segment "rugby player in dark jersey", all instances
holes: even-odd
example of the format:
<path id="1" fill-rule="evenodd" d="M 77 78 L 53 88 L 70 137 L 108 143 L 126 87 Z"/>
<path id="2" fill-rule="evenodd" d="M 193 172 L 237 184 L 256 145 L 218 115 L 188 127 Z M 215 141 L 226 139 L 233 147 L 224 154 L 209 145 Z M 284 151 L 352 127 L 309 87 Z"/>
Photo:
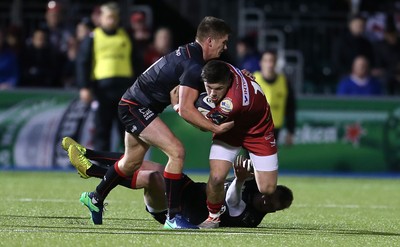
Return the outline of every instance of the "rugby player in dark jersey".
<path id="1" fill-rule="evenodd" d="M 220 227 L 257 227 L 261 222 L 266 214 L 289 208 L 293 200 L 293 195 L 290 189 L 282 185 L 278 185 L 274 193 L 270 195 L 264 195 L 259 192 L 252 171 L 252 165 L 250 159 L 245 159 L 241 156 L 238 156 L 233 165 L 235 177 L 226 179 L 225 188 L 226 195 L 225 204 L 226 210 L 220 215 Z M 145 208 L 160 224 L 165 224 L 167 210 L 166 209 L 165 187 L 162 174 L 164 168 L 162 165 L 149 161 L 143 161 L 142 166 L 136 171 L 132 177 L 127 177 L 120 181 L 119 185 L 132 189 L 144 189 L 144 196 Z M 65 137 L 70 146 L 62 146 L 67 150 L 72 165 L 76 167 L 78 172 L 83 178 L 96 177 L 101 179 L 106 173 L 109 168 L 123 155 L 122 153 L 100 152 L 85 148 L 68 137 Z M 195 182 L 183 173 L 183 178 L 182 197 L 180 205 L 182 209 L 181 214 L 185 218 L 193 225 L 197 225 L 208 219 L 208 210 L 206 202 L 206 183 L 202 182 Z M 93 165 L 89 160 L 98 162 Z"/>
<path id="2" fill-rule="evenodd" d="M 206 61 L 217 58 L 227 49 L 228 38 L 231 31 L 230 27 L 222 20 L 214 17 L 205 17 L 198 26 L 195 42 L 180 47 L 175 51 L 161 58 L 140 75 L 122 97 L 118 107 L 119 117 L 125 128 L 125 149 L 124 156 L 108 169 L 104 177 L 93 192 L 83 192 L 80 200 L 90 210 L 94 224 L 102 224 L 103 203 L 110 191 L 126 177 L 131 177 L 142 165 L 145 154 L 151 145 L 163 151 L 169 157 L 163 173 L 166 188 L 168 215 L 164 227 L 168 229 L 181 228 L 199 228 L 184 219 L 180 213 L 180 193 L 183 181 L 182 176 L 185 155 L 185 151 L 182 144 L 166 125 L 158 116 L 170 103 L 170 91 L 178 85 L 180 85 L 179 95 L 180 115 L 187 121 L 206 130 L 219 134 L 223 133 L 233 127 L 233 121 L 217 125 L 204 118 L 194 106 L 196 100 L 200 92 L 204 91 L 204 85 L 201 80 L 201 70 Z"/>

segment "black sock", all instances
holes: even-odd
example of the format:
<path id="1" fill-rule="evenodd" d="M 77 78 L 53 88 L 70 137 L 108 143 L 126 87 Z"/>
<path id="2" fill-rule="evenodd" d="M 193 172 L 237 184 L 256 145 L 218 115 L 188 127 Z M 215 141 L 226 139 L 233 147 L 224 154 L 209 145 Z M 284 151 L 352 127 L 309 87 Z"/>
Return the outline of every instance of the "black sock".
<path id="1" fill-rule="evenodd" d="M 104 177 L 108 170 L 108 169 L 98 166 L 93 164 L 90 168 L 86 170 L 86 174 L 91 177 L 102 178 Z"/>
<path id="2" fill-rule="evenodd" d="M 124 177 L 120 176 L 122 175 L 118 168 L 118 164 L 116 161 L 115 165 L 110 167 L 102 180 L 96 189 L 97 194 L 103 199 L 105 199 L 111 190 L 117 186 Z M 119 172 L 117 172 L 117 168 L 118 170 Z"/>
<path id="3" fill-rule="evenodd" d="M 87 168 L 86 174 L 91 177 L 101 178 L 102 179 L 106 174 L 108 170 L 108 168 L 101 167 L 97 165 L 93 164 L 88 170 Z M 123 186 L 130 189 L 134 189 L 132 183 L 133 178 L 131 177 L 124 177 L 119 183 L 119 185 Z M 136 174 L 132 175 L 135 176 L 135 175 Z"/>
<path id="4" fill-rule="evenodd" d="M 182 173 L 182 186 L 184 187 L 188 185 L 189 184 L 194 183 L 192 179 L 189 178 L 186 174 Z"/>
<path id="5" fill-rule="evenodd" d="M 168 207 L 168 215 L 170 219 L 174 218 L 175 215 L 181 211 L 181 196 L 182 178 L 182 174 L 175 174 L 169 173 L 164 171 L 164 178 L 166 187 L 166 191 Z"/>
<path id="6" fill-rule="evenodd" d="M 115 162 L 119 160 L 123 154 L 124 153 L 110 152 L 105 152 L 97 151 L 89 149 L 86 149 L 86 153 L 85 155 L 89 160 L 96 161 L 98 162 L 100 166 L 108 166 L 106 167 L 112 166 L 116 163 Z"/>
<path id="7" fill-rule="evenodd" d="M 149 212 L 148 208 L 146 207 L 148 206 L 145 206 L 145 210 L 150 213 L 155 220 L 162 224 L 164 224 L 166 219 L 167 211 L 167 210 L 160 212 Z"/>

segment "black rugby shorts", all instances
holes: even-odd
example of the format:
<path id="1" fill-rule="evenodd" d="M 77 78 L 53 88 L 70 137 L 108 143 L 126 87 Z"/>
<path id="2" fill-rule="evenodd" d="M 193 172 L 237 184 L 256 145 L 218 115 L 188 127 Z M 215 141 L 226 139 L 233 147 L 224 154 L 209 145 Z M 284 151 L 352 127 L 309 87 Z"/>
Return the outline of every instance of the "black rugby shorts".
<path id="1" fill-rule="evenodd" d="M 135 102 L 123 99 L 119 103 L 118 110 L 119 118 L 124 125 L 127 132 L 133 134 L 137 136 L 157 117 L 157 114 L 150 109 L 139 104 Z"/>

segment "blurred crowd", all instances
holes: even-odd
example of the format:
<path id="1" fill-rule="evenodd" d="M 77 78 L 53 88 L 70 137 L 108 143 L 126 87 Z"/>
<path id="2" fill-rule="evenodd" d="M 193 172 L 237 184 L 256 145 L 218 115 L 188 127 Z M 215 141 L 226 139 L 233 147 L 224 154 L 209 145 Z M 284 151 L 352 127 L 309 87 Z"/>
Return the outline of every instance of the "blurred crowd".
<path id="1" fill-rule="evenodd" d="M 346 95 L 400 95 L 400 39 L 399 35 L 400 27 L 400 15 L 392 15 L 366 16 L 362 14 L 354 14 L 349 17 L 347 29 L 344 33 L 337 33 L 332 36 L 331 60 L 333 71 L 337 81 L 336 94 L 341 96 Z M 263 52 L 257 50 L 257 36 L 252 33 L 247 36 L 240 38 L 236 46 L 239 67 L 245 68 L 252 72 L 260 69 L 259 61 Z"/>
<path id="2" fill-rule="evenodd" d="M 40 87 L 63 88 L 78 87 L 76 80 L 76 59 L 79 53 L 80 44 L 99 25 L 100 7 L 95 5 L 91 15 L 83 18 L 77 23 L 66 23 L 63 14 L 63 6 L 54 1 L 50 1 L 44 10 L 44 22 L 26 37 L 21 37 L 21 31 L 14 27 L 1 27 L 0 32 L 0 90 L 18 87 Z M 331 63 L 337 81 L 336 90 L 337 95 L 400 95 L 400 41 L 399 37 L 400 23 L 400 15 L 382 13 L 378 15 L 366 16 L 355 14 L 349 18 L 347 32 L 333 35 Z M 133 55 L 132 59 L 134 76 L 138 75 L 160 57 L 173 49 L 173 36 L 171 30 L 167 27 L 152 28 L 145 12 L 137 11 L 129 14 L 128 32 L 132 41 Z M 244 37 L 237 37 L 235 60 L 237 66 L 253 72 L 260 70 L 261 55 L 265 52 L 257 50 L 257 38 L 252 33 Z"/>
<path id="3" fill-rule="evenodd" d="M 76 82 L 76 60 L 79 53 L 80 46 L 84 39 L 88 37 L 95 28 L 99 26 L 100 6 L 94 6 L 90 16 L 84 17 L 77 23 L 67 23 L 64 13 L 63 5 L 55 1 L 51 1 L 43 8 L 44 22 L 40 24 L 26 37 L 22 37 L 22 30 L 15 26 L 0 27 L 0 90 L 19 87 L 62 88 L 80 87 Z M 130 36 L 133 48 L 132 58 L 134 75 L 138 75 L 159 58 L 172 50 L 173 42 L 173 36 L 171 30 L 167 27 L 158 27 L 155 31 L 150 25 L 145 12 L 135 11 L 130 14 L 127 31 Z"/>

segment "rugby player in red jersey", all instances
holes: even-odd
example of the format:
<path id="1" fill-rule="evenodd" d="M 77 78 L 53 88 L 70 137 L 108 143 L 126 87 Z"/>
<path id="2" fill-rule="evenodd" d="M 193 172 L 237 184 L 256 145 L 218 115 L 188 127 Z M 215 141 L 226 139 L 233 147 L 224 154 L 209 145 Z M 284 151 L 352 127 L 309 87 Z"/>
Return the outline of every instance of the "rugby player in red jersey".
<path id="1" fill-rule="evenodd" d="M 222 61 L 214 60 L 209 62 L 203 67 L 202 76 L 207 93 L 216 106 L 206 116 L 215 123 L 220 124 L 227 121 L 235 121 L 234 127 L 225 133 L 219 134 L 214 134 L 209 158 L 210 160 L 210 172 L 209 179 L 207 183 L 207 204 L 209 211 L 209 218 L 200 224 L 200 228 L 213 228 L 218 227 L 220 221 L 219 216 L 224 212 L 224 182 L 234 160 L 242 148 L 249 151 L 250 158 L 254 167 L 254 173 L 258 189 L 263 195 L 271 195 L 275 190 L 277 185 L 278 171 L 278 165 L 277 148 L 273 130 L 274 126 L 269 105 L 261 88 L 252 78 L 246 76 L 237 68 Z"/>

